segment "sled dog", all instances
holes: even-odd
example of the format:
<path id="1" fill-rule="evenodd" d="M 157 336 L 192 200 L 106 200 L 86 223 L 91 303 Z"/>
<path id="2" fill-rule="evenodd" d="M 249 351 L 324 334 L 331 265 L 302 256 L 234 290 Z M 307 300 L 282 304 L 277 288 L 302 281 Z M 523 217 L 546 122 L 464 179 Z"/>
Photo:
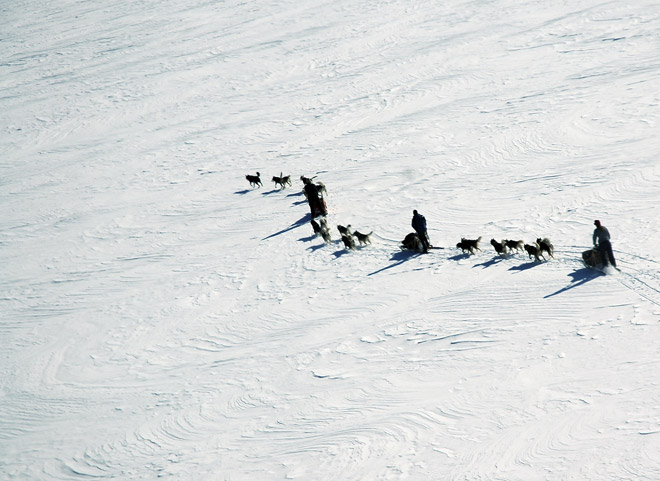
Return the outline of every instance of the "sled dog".
<path id="1" fill-rule="evenodd" d="M 538 246 L 536 245 L 524 244 L 524 248 L 530 258 L 534 257 L 535 261 L 540 262 L 541 260 L 542 254 Z M 542 259 L 545 260 L 545 258 Z"/>
<path id="2" fill-rule="evenodd" d="M 479 244 L 482 238 L 481 236 L 476 239 L 470 239 L 462 238 L 460 242 L 456 244 L 456 247 L 462 249 L 464 254 L 467 250 L 471 254 L 475 254 L 475 250 L 481 251 Z"/>
<path id="3" fill-rule="evenodd" d="M 284 176 L 283 177 L 282 172 L 278 178 L 278 176 L 274 176 L 273 175 L 272 180 L 275 184 L 275 185 L 280 187 L 280 189 L 285 189 L 287 185 L 291 186 L 292 184 L 290 179 L 290 175 Z"/>
<path id="4" fill-rule="evenodd" d="M 257 187 L 262 186 L 262 183 L 260 179 L 260 173 L 256 171 L 256 176 L 254 175 L 246 175 L 246 179 L 250 182 L 250 186 L 253 187 Z"/>
<path id="5" fill-rule="evenodd" d="M 491 239 L 490 243 L 494 248 L 498 255 L 507 256 L 507 252 L 505 244 L 503 240 L 501 243 L 496 241 L 495 239 Z"/>
<path id="6" fill-rule="evenodd" d="M 344 245 L 346 249 L 352 250 L 356 248 L 355 242 L 352 235 L 349 233 L 345 234 L 342 234 L 341 238 Z"/>
<path id="7" fill-rule="evenodd" d="M 371 244 L 371 242 L 370 237 L 373 232 L 373 231 L 366 234 L 360 233 L 359 231 L 355 230 L 353 234 L 358 240 L 360 245 L 364 245 Z"/>
<path id="8" fill-rule="evenodd" d="M 519 241 L 511 240 L 504 240 L 503 242 L 505 245 L 508 251 L 512 251 L 514 250 L 522 252 L 524 251 L 524 244 L 523 240 L 517 240 Z"/>
<path id="9" fill-rule="evenodd" d="M 540 253 L 547 252 L 550 257 L 554 259 L 554 248 L 552 244 L 548 238 L 537 238 L 536 243 L 538 245 Z"/>

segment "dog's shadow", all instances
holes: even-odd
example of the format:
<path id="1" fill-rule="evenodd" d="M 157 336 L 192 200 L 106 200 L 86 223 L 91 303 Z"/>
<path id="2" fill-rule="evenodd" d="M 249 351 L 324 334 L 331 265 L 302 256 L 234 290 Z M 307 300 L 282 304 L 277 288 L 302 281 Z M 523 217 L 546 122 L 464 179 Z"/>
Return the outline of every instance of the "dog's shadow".
<path id="1" fill-rule="evenodd" d="M 552 297 L 565 292 L 576 287 L 583 285 L 588 282 L 605 275 L 607 275 L 599 271 L 586 268 L 582 268 L 567 275 L 571 277 L 571 281 L 569 285 L 553 293 L 544 296 L 544 298 Z"/>
<path id="2" fill-rule="evenodd" d="M 308 250 L 314 252 L 325 247 L 327 245 L 324 243 L 320 244 L 319 244 L 308 247 Z"/>
<path id="3" fill-rule="evenodd" d="M 467 259 L 471 257 L 473 255 L 471 254 L 465 253 L 461 253 L 454 256 L 448 258 L 448 260 L 452 260 L 457 261 Z"/>
<path id="4" fill-rule="evenodd" d="M 278 189 L 276 188 L 274 189 L 266 192 L 262 192 L 262 195 L 267 196 L 265 195 L 270 195 L 282 192 L 283 189 Z"/>
<path id="5" fill-rule="evenodd" d="M 313 240 L 317 238 L 317 235 L 314 234 L 307 237 L 304 237 L 297 240 L 303 242 L 308 242 Z"/>
<path id="6" fill-rule="evenodd" d="M 244 195 L 254 190 L 255 189 L 243 189 L 245 190 L 240 190 L 235 192 L 234 194 L 237 195 Z"/>
<path id="7" fill-rule="evenodd" d="M 334 252 L 333 255 L 336 257 L 334 258 L 339 258 L 351 252 L 351 250 L 349 249 L 343 248 L 339 250 Z"/>
<path id="8" fill-rule="evenodd" d="M 377 274 L 402 264 L 408 260 L 412 258 L 417 257 L 422 254 L 418 252 L 413 250 L 402 250 L 392 254 L 390 260 L 395 262 L 394 263 L 378 270 L 368 274 L 370 276 Z"/>
<path id="9" fill-rule="evenodd" d="M 535 267 L 542 264 L 542 262 L 530 261 L 532 262 L 527 262 L 523 264 L 509 268 L 510 271 L 524 271 Z"/>
<path id="10" fill-rule="evenodd" d="M 473 268 L 480 267 L 487 268 L 497 264 L 503 261 L 504 259 L 503 257 L 499 256 L 495 256 L 490 260 L 486 262 L 474 265 Z"/>

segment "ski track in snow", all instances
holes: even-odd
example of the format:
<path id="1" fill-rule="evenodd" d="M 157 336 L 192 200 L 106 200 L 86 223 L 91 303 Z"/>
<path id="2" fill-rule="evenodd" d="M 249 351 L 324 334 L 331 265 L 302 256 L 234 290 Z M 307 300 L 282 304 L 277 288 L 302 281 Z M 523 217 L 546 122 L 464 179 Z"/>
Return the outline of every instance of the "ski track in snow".
<path id="1" fill-rule="evenodd" d="M 660 202 L 660 109 L 660 7 L 650 0 L 626 4 L 596 0 L 576 2 L 450 1 L 436 5 L 402 2 L 168 2 L 57 2 L 5 5 L 0 22 L 0 145 L 4 154 L 0 164 L 0 336 L 0 478 L 10 480 L 146 479 L 543 480 L 660 479 L 659 361 L 660 277 L 657 206 Z M 610 228 L 620 272 L 606 275 L 584 268 L 580 260 L 597 217 Z M 313 236 L 299 177 L 304 174 L 326 183 L 332 243 Z M 534 239 L 548 236 L 556 247 L 555 258 L 538 264 L 523 254 L 497 257 L 489 239 Z M 445 248 L 423 255 L 399 251 L 415 207 L 427 217 L 432 244 Z M 340 240 L 337 223 L 373 233 L 371 245 L 347 252 Z M 461 237 L 482 237 L 481 251 L 470 257 L 453 247 Z M 279 191 L 270 177 L 290 173 L 294 186 Z M 262 173 L 263 188 L 252 189 L 243 176 Z"/>

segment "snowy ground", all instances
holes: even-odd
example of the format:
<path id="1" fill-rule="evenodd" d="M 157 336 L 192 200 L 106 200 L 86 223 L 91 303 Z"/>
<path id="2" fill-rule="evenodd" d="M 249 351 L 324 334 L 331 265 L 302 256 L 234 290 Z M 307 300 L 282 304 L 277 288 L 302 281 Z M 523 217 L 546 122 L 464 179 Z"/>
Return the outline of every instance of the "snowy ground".
<path id="1" fill-rule="evenodd" d="M 660 5 L 655 1 L 616 2 L 599 0 L 383 1 L 57 1 L 5 2 L 0 17 L 0 384 L 0 478 L 9 480 L 152 479 L 195 480 L 660 480 L 660 224 L 657 213 L 660 197 Z M 329 222 L 336 240 L 328 245 L 312 235 L 299 175 L 315 175 L 328 187 Z M 621 273 L 603 275 L 583 268 L 579 254 L 589 246 L 595 218 L 610 228 Z M 555 259 L 539 264 L 520 254 L 500 259 L 489 244 L 490 238 L 532 240 L 548 236 L 556 247 Z M 444 247 L 427 255 L 402 254 L 397 244 L 409 231 L 414 208 L 427 216 L 432 244 Z M 339 240 L 336 223 L 373 233 L 373 244 L 348 253 Z M 462 237 L 483 237 L 482 251 L 468 257 L 452 246 Z M 281 172 L 292 175 L 294 186 L 280 192 L 269 179 Z M 264 187 L 251 189 L 244 175 L 261 171 Z"/>

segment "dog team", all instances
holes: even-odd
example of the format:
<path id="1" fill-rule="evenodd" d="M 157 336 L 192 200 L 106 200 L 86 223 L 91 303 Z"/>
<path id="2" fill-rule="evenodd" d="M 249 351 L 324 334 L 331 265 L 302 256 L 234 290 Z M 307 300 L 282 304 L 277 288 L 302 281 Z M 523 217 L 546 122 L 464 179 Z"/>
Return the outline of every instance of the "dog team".
<path id="1" fill-rule="evenodd" d="M 299 177 L 303 184 L 303 192 L 308 202 L 312 218 L 311 223 L 315 235 L 321 236 L 325 242 L 330 243 L 332 239 L 326 218 L 327 210 L 325 199 L 327 192 L 325 185 L 321 182 L 313 182 L 316 176 L 309 178 L 303 175 Z M 548 238 L 537 238 L 534 243 L 527 244 L 520 240 L 511 240 L 505 239 L 499 242 L 495 239 L 491 239 L 490 243 L 498 255 L 507 257 L 511 254 L 526 252 L 529 258 L 539 262 L 548 260 L 543 253 L 554 259 L 554 246 Z M 401 249 L 427 253 L 431 246 L 428 234 L 426 220 L 417 210 L 413 210 L 413 216 L 411 224 L 415 232 L 407 235 L 401 243 Z M 605 266 L 609 264 L 616 268 L 616 261 L 613 254 L 609 231 L 597 220 L 593 223 L 596 227 L 593 234 L 594 252 L 598 253 L 599 261 Z M 357 247 L 355 238 L 361 247 L 372 243 L 370 237 L 373 231 L 366 234 L 355 230 L 351 231 L 350 224 L 346 226 L 336 225 L 346 249 L 352 250 Z M 481 236 L 475 239 L 462 238 L 455 246 L 464 253 L 472 255 L 480 250 Z M 282 171 L 279 176 L 272 176 L 272 182 L 282 190 L 292 185 L 290 175 L 283 176 Z M 252 187 L 261 187 L 260 173 L 256 171 L 256 175 L 245 175 Z"/>
<path id="2" fill-rule="evenodd" d="M 311 215 L 311 223 L 314 233 L 322 238 L 327 243 L 332 241 L 330 230 L 327 223 L 327 206 L 325 200 L 327 194 L 327 190 L 324 184 L 318 181 L 314 182 L 315 176 L 310 178 L 303 176 L 299 177 L 303 184 L 303 193 L 309 204 Z M 371 237 L 373 231 L 365 234 L 356 230 L 352 230 L 350 225 L 345 227 L 341 225 L 336 225 L 342 241 L 346 249 L 354 249 L 358 246 L 365 246 L 371 244 Z M 280 175 L 271 177 L 275 186 L 282 190 L 291 185 L 290 175 L 284 176 L 281 172 Z M 257 188 L 263 185 L 260 178 L 260 173 L 256 171 L 256 175 L 245 175 L 251 187 Z"/>
<path id="3" fill-rule="evenodd" d="M 543 254 L 545 252 L 552 258 L 554 258 L 554 247 L 548 238 L 538 238 L 534 244 L 526 244 L 521 240 L 503 240 L 499 242 L 492 238 L 490 242 L 497 254 L 506 257 L 511 253 L 518 252 L 527 252 L 530 258 L 534 258 L 536 261 L 547 260 Z M 401 243 L 401 248 L 405 250 L 412 250 L 426 253 L 431 246 L 428 235 L 426 220 L 417 210 L 413 210 L 413 216 L 411 224 L 415 231 L 414 233 L 409 233 Z M 472 255 L 481 250 L 480 245 L 482 238 L 481 236 L 475 239 L 462 238 L 461 241 L 456 244 L 456 248 L 461 249 L 464 254 L 468 253 Z"/>

